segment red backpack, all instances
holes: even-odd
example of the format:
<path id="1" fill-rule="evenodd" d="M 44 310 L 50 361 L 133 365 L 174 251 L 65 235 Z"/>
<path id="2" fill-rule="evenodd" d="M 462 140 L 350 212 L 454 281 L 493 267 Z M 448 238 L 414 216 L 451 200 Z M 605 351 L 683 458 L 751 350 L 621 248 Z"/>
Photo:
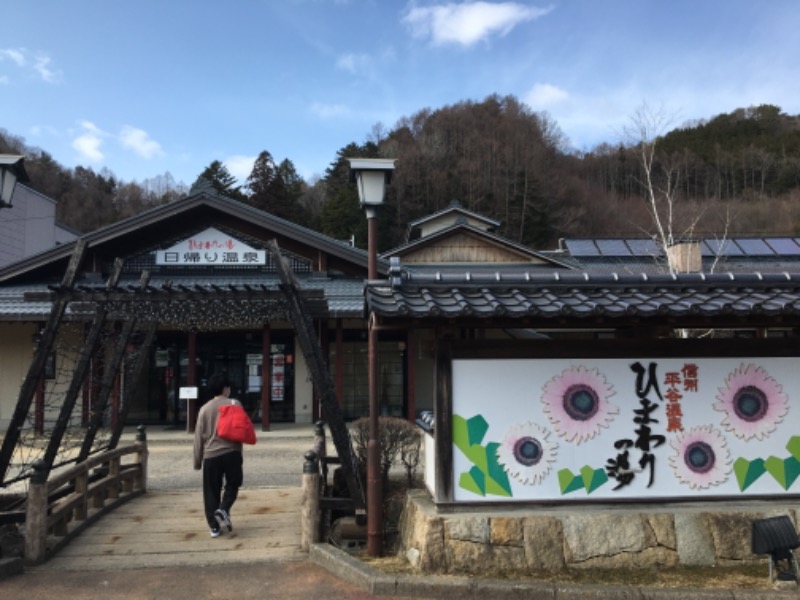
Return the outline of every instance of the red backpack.
<path id="1" fill-rule="evenodd" d="M 254 427 L 252 421 L 241 405 L 235 403 L 231 400 L 231 404 L 220 406 L 217 424 L 217 429 L 216 433 L 217 437 L 230 441 L 252 445 L 256 443 L 256 437 Z"/>

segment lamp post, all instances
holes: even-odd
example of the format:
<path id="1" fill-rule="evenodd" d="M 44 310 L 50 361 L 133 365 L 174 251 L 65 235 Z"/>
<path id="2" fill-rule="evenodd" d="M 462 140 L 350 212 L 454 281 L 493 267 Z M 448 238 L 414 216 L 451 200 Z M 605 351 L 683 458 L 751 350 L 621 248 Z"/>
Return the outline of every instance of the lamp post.
<path id="1" fill-rule="evenodd" d="M 367 449 L 367 548 L 370 556 L 380 556 L 382 551 L 382 484 L 380 456 L 378 382 L 378 337 L 372 313 L 368 321 L 368 361 L 369 433 Z M 378 159 L 350 158 L 351 178 L 357 185 L 361 205 L 365 210 L 368 222 L 368 280 L 377 279 L 377 212 L 384 199 L 385 187 L 389 183 L 394 166 L 395 159 Z"/>
<path id="2" fill-rule="evenodd" d="M 14 155 L 0 154 L 0 208 L 12 208 L 12 198 L 15 186 L 18 180 L 22 182 L 28 181 L 28 177 L 24 167 L 24 157 L 20 155 Z"/>

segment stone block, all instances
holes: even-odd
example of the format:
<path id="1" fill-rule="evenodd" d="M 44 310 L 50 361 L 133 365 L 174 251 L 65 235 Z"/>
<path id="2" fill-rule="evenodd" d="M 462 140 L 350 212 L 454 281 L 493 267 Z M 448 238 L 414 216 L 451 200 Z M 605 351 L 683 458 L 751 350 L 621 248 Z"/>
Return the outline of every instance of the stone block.
<path id="1" fill-rule="evenodd" d="M 758 513 L 735 512 L 727 513 L 705 513 L 705 518 L 715 551 L 715 558 L 731 560 L 749 560 L 753 558 L 751 542 L 752 536 L 752 522 L 762 517 Z"/>
<path id="2" fill-rule="evenodd" d="M 553 517 L 526 517 L 523 526 L 524 547 L 528 569 L 552 571 L 561 569 L 565 566 L 564 545 L 561 522 Z"/>
<path id="3" fill-rule="evenodd" d="M 707 521 L 701 514 L 682 512 L 674 515 L 676 542 L 680 565 L 695 566 L 710 566 L 716 564 L 716 556 L 713 541 L 707 526 Z"/>
<path id="4" fill-rule="evenodd" d="M 527 572 L 527 563 L 525 551 L 523 547 L 507 546 L 491 546 L 491 564 L 483 566 L 490 575 L 502 576 L 512 574 L 518 574 Z"/>
<path id="5" fill-rule="evenodd" d="M 419 567 L 422 572 L 430 573 L 443 572 L 446 568 L 446 563 L 444 529 L 444 524 L 442 518 L 424 518 L 424 534 L 421 539 L 418 549 L 420 553 Z"/>
<path id="6" fill-rule="evenodd" d="M 484 516 L 467 516 L 447 519 L 445 527 L 445 537 L 449 540 L 453 540 L 473 542 L 485 544 L 489 543 L 490 539 L 489 518 Z"/>
<path id="7" fill-rule="evenodd" d="M 483 574 L 487 571 L 487 566 L 491 567 L 491 547 L 487 544 L 455 540 L 448 540 L 445 550 L 446 562 L 446 572 L 456 574 Z"/>
<path id="8" fill-rule="evenodd" d="M 579 563 L 598 556 L 612 556 L 616 554 L 627 552 L 641 552 L 644 548 L 645 537 L 642 519 L 639 515 L 581 514 L 579 515 L 565 515 L 562 520 L 565 543 L 569 549 L 571 557 L 571 562 Z"/>
<path id="9" fill-rule="evenodd" d="M 678 566 L 678 556 L 676 551 L 662 547 L 651 547 L 638 552 L 623 552 L 608 556 L 598 556 L 579 563 L 570 564 L 570 568 L 587 570 L 600 569 L 614 570 L 619 569 L 669 568 Z"/>
<path id="10" fill-rule="evenodd" d="M 490 540 L 493 545 L 499 545 L 522 546 L 524 535 L 524 521 L 520 518 L 497 517 L 490 520 Z"/>
<path id="11" fill-rule="evenodd" d="M 676 543 L 674 519 L 673 514 L 660 513 L 658 514 L 650 514 L 646 516 L 646 521 L 651 529 L 655 539 L 655 545 L 662 546 L 674 550 L 676 549 Z"/>

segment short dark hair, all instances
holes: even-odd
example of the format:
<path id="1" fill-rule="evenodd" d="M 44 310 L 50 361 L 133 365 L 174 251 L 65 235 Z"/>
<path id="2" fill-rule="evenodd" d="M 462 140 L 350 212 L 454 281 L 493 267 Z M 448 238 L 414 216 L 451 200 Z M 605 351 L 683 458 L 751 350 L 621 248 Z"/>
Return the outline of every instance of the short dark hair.
<path id="1" fill-rule="evenodd" d="M 226 372 L 217 372 L 212 374 L 208 381 L 208 388 L 212 396 L 216 396 L 221 395 L 226 387 L 230 387 L 230 383 Z"/>

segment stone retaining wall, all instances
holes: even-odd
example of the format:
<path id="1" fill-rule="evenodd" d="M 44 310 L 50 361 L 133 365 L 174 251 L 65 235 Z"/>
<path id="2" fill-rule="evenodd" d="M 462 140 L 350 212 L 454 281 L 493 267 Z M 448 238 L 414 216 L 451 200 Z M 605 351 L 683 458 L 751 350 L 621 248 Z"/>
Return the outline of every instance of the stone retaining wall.
<path id="1" fill-rule="evenodd" d="M 409 490 L 400 523 L 402 551 L 414 567 L 422 573 L 479 574 L 490 572 L 498 575 L 535 570 L 557 570 L 565 568 L 631 568 L 674 567 L 680 565 L 711 565 L 726 566 L 765 559 L 751 553 L 752 522 L 757 519 L 788 514 L 796 525 L 800 509 L 798 503 L 750 502 L 721 502 L 660 507 L 648 506 L 579 506 L 552 508 L 506 508 L 502 506 L 480 511 L 438 512 L 426 490 Z"/>

